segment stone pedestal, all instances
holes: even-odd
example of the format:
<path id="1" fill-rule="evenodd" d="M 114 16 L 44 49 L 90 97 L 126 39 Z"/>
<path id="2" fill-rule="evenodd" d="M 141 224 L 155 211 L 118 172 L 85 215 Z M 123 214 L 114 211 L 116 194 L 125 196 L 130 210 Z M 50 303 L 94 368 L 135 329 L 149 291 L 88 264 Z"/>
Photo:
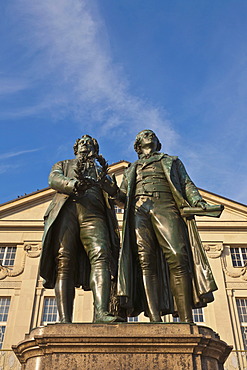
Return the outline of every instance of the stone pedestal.
<path id="1" fill-rule="evenodd" d="M 90 369 L 95 370 L 133 370 L 172 369 L 187 370 L 196 369 L 209 370 L 223 369 L 223 364 L 231 351 L 231 347 L 221 340 L 210 328 L 188 324 L 174 323 L 147 323 L 89 324 L 73 324 L 51 324 L 46 327 L 40 327 L 32 330 L 23 341 L 12 348 L 22 365 L 22 369 L 29 370 L 41 370 L 45 369 L 60 370 Z"/>

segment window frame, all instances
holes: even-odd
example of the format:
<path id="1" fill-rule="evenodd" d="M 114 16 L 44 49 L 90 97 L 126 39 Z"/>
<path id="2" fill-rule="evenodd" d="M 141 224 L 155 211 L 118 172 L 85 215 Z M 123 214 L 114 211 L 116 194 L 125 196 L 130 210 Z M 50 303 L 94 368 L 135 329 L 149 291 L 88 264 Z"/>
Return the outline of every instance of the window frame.
<path id="1" fill-rule="evenodd" d="M 203 308 L 199 307 L 199 308 L 192 309 L 193 321 L 194 322 L 198 324 L 206 323 L 205 322 L 205 317 Z M 202 315 L 203 320 L 201 321 L 196 321 L 195 318 L 196 314 L 198 316 Z M 178 317 L 174 317 L 172 318 L 174 323 L 178 323 L 180 322 L 180 318 Z M 201 312 L 196 312 L 199 311 Z"/>
<path id="2" fill-rule="evenodd" d="M 239 268 L 244 267 L 247 265 L 247 247 L 245 246 L 230 246 L 230 253 L 231 257 L 232 265 L 234 268 Z M 241 263 L 241 265 L 235 265 L 233 264 L 238 262 L 239 260 Z M 240 259 L 238 259 L 237 260 L 236 255 L 239 254 Z M 246 260 L 244 259 L 243 254 L 245 254 L 246 254 Z M 246 251 L 243 253 L 243 248 Z M 238 251 L 238 252 L 236 251 L 237 249 Z M 235 258 L 235 262 L 234 260 Z"/>
<path id="3" fill-rule="evenodd" d="M 3 317 L 4 319 L 6 315 L 6 319 L 0 321 L 0 326 L 3 330 L 4 327 L 3 333 L 0 333 L 0 350 L 2 350 L 5 336 L 6 332 L 7 323 L 9 314 L 9 311 L 11 303 L 11 296 L 7 296 L 3 295 L 4 296 L 0 296 L 0 315 L 3 315 L 2 319 Z M 8 304 L 2 305 L 1 307 L 1 300 L 4 300 L 5 298 L 7 302 L 8 300 Z M 1 308 L 2 306 L 5 308 L 7 307 L 8 308 L 2 311 L 5 311 L 1 313 Z M 2 338 L 2 342 L 1 340 Z"/>
<path id="4" fill-rule="evenodd" d="M 56 302 L 56 298 L 53 296 L 45 296 L 43 300 L 43 308 L 41 314 L 41 318 L 40 322 L 42 326 L 44 326 L 48 324 L 53 324 L 59 322 L 59 315 Z M 54 310 L 54 307 L 56 307 L 56 312 L 57 313 L 54 312 L 50 313 L 46 313 L 44 312 L 46 305 L 47 300 L 52 300 L 56 304 L 52 306 Z M 56 314 L 56 319 L 55 321 L 50 321 L 44 320 L 44 316 L 45 314 L 47 315 L 52 314 L 50 315 L 54 315 Z M 49 309 L 49 306 L 48 307 Z"/>
<path id="5" fill-rule="evenodd" d="M 246 335 L 246 340 L 243 331 L 243 329 L 247 328 L 247 297 L 235 297 L 235 301 L 237 310 L 237 314 L 239 322 L 241 334 L 242 336 L 243 345 L 245 349 L 246 351 L 247 349 L 247 332 Z M 241 319 L 241 315 L 238 303 L 239 300 L 243 300 L 245 301 L 246 317 L 246 321 L 242 321 Z"/>
<path id="6" fill-rule="evenodd" d="M 2 265 L 4 267 L 12 267 L 14 266 L 17 252 L 17 245 L 15 244 L 0 244 L 0 253 L 2 253 L 1 250 L 1 248 L 4 248 L 3 256 L 2 260 L 0 257 L 0 265 Z M 11 253 L 10 251 L 10 257 L 12 257 L 7 259 L 14 262 L 12 263 L 14 264 L 6 264 L 6 258 L 10 248 L 11 249 L 12 249 Z M 12 258 L 13 253 L 13 249 L 14 249 L 14 258 Z"/>
<path id="7" fill-rule="evenodd" d="M 124 209 L 121 208 L 116 205 L 114 205 L 115 213 L 118 214 L 124 214 Z"/>
<path id="8" fill-rule="evenodd" d="M 134 316 L 136 317 L 128 317 L 127 320 L 128 323 L 134 323 L 139 322 L 139 320 L 138 316 Z"/>

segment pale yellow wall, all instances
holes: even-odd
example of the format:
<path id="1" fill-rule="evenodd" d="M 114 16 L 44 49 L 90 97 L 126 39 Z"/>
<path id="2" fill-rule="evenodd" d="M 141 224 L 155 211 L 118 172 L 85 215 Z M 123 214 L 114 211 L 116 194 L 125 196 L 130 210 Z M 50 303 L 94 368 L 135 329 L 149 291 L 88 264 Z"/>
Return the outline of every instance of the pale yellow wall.
<path id="1" fill-rule="evenodd" d="M 43 215 L 54 194 L 52 188 L 43 190 L 0 206 L 0 246 L 10 242 L 18 246 L 14 268 L 8 271 L 0 266 L 0 296 L 11 296 L 11 303 L 4 342 L 3 349 L 10 349 L 12 345 L 17 343 L 23 339 L 25 334 L 32 328 L 40 325 L 42 314 L 44 297 L 54 296 L 54 290 L 45 290 L 42 286 L 42 282 L 38 275 L 39 258 L 41 249 L 41 242 L 43 231 Z M 221 339 L 234 346 L 234 350 L 244 350 L 240 326 L 236 306 L 236 298 L 247 297 L 247 272 L 245 275 L 245 268 L 233 268 L 229 248 L 233 246 L 247 246 L 247 206 L 242 205 L 202 190 L 202 195 L 211 204 L 225 204 L 225 211 L 220 219 L 205 217 L 197 217 L 197 222 L 202 241 L 207 254 L 219 289 L 215 294 L 215 302 L 204 309 L 205 324 L 220 334 Z M 80 289 L 76 289 L 76 295 L 73 321 L 78 322 L 92 322 L 92 292 L 85 292 Z M 246 354 L 234 352 L 227 363 L 227 369 L 242 368 L 246 366 Z M 121 162 L 114 165 L 110 172 L 115 172 L 119 185 L 122 179 L 123 171 L 127 166 L 127 162 Z M 118 213 L 119 224 L 121 229 L 123 215 Z M 139 319 L 147 321 L 142 314 Z M 165 321 L 172 320 L 169 315 Z M 9 273 L 15 276 L 8 276 Z"/>

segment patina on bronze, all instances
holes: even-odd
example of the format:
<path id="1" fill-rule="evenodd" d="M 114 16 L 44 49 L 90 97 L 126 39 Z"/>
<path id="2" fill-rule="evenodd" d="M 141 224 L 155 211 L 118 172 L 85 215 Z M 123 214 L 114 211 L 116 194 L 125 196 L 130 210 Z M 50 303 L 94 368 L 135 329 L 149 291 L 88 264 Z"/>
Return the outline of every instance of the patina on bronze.
<path id="1" fill-rule="evenodd" d="M 192 313 L 192 308 L 201 307 L 214 300 L 212 292 L 217 289 L 207 258 L 203 249 L 192 212 L 188 212 L 188 208 L 195 207 L 193 212 L 208 215 L 212 212 L 212 216 L 218 217 L 222 211 L 222 207 L 211 206 L 203 200 L 198 190 L 189 177 L 182 163 L 177 157 L 168 155 L 160 152 L 161 145 L 153 130 L 143 130 L 137 135 L 134 147 L 140 158 L 126 170 L 120 189 L 114 195 L 117 204 L 125 208 L 123 231 L 123 245 L 120 253 L 118 283 L 118 294 L 121 300 L 122 306 L 126 308 L 129 316 L 135 316 L 144 311 L 149 318 L 151 322 L 162 322 L 161 315 L 178 312 L 181 322 L 193 322 Z M 187 212 L 182 213 L 185 207 Z"/>
<path id="2" fill-rule="evenodd" d="M 107 164 L 103 157 L 98 154 L 99 149 L 97 141 L 89 135 L 85 135 L 76 141 L 74 148 L 76 158 L 59 162 L 54 165 L 49 176 L 49 185 L 57 191 L 45 215 L 45 227 L 43 239 L 43 245 L 40 268 L 40 274 L 44 279 L 44 288 L 55 288 L 55 292 L 60 320 L 63 323 L 70 323 L 72 318 L 75 287 L 81 287 L 85 290 L 92 290 L 94 301 L 94 322 L 101 323 L 109 323 L 123 320 L 109 311 L 109 307 L 111 287 L 111 279 L 116 280 L 117 272 L 117 264 L 119 252 L 119 241 L 118 228 L 113 203 L 106 192 L 102 191 L 100 184 L 107 176 Z M 111 179 L 107 182 L 111 184 Z"/>

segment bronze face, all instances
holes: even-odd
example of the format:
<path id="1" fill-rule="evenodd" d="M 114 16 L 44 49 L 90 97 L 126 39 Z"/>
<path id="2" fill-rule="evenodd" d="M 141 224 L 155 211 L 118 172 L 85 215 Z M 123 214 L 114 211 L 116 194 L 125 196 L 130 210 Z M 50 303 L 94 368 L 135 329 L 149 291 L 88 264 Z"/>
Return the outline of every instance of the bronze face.
<path id="1" fill-rule="evenodd" d="M 139 146 L 142 151 L 144 150 L 142 149 L 150 149 L 151 151 L 152 152 L 157 150 L 158 142 L 158 140 L 154 132 L 150 130 L 143 130 L 139 135 Z"/>
<path id="2" fill-rule="evenodd" d="M 82 137 L 78 143 L 77 152 L 77 156 L 79 157 L 83 155 L 92 156 L 95 152 L 94 144 L 91 138 L 85 135 L 85 136 Z"/>

